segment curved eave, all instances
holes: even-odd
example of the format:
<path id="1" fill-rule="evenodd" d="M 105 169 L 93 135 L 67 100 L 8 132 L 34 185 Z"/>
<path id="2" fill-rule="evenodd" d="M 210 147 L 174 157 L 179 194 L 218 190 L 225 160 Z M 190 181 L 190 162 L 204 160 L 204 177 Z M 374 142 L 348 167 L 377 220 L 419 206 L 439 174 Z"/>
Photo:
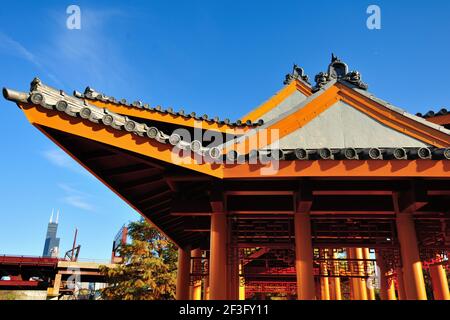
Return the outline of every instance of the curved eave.
<path id="1" fill-rule="evenodd" d="M 23 110 L 29 122 L 35 125 L 44 126 L 74 135 L 103 143 L 112 146 L 165 162 L 169 164 L 174 164 L 187 169 L 206 174 L 213 177 L 222 178 L 221 165 L 206 162 L 198 163 L 198 160 L 194 154 L 182 158 L 172 151 L 173 146 L 169 144 L 162 144 L 157 141 L 131 134 L 125 131 L 121 131 L 85 120 L 80 118 L 74 118 L 59 112 L 28 104 L 18 103 L 19 107 Z"/>
<path id="2" fill-rule="evenodd" d="M 263 179 L 269 177 L 285 178 L 294 177 L 363 177 L 450 177 L 450 161 L 446 160 L 320 160 L 306 161 L 302 160 L 286 161 L 276 161 L 266 165 L 245 163 L 232 165 L 232 164 L 211 163 L 205 162 L 193 156 L 181 158 L 172 152 L 172 146 L 131 134 L 124 131 L 119 131 L 101 124 L 96 124 L 80 118 L 76 118 L 34 105 L 19 103 L 29 122 L 35 125 L 47 127 L 132 152 L 170 164 L 178 166 L 210 176 L 221 179 L 252 178 L 259 178 Z"/>

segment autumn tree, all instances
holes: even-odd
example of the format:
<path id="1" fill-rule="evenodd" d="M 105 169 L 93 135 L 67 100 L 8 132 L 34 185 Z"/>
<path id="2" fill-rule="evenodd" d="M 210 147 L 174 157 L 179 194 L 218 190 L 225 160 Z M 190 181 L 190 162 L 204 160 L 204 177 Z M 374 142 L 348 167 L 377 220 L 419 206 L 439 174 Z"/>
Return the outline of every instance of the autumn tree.
<path id="1" fill-rule="evenodd" d="M 105 266 L 101 268 L 101 272 L 105 275 L 108 287 L 102 290 L 102 298 L 112 300 L 163 300 L 174 299 L 175 295 L 177 260 L 177 251 L 175 245 L 162 235 L 158 230 L 143 219 L 139 221 L 130 223 L 128 227 L 131 243 L 123 246 L 119 249 L 120 255 L 123 259 L 122 263 L 118 264 L 114 267 L 109 268 Z"/>

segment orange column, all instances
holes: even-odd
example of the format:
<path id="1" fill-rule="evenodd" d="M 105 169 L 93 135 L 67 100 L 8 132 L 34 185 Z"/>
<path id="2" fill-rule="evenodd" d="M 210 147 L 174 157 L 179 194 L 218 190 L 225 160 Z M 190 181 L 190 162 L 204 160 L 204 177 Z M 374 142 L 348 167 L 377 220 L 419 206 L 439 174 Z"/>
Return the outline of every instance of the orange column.
<path id="1" fill-rule="evenodd" d="M 414 222 L 411 213 L 405 212 L 397 213 L 397 228 L 400 245 L 403 267 L 404 281 L 406 296 L 407 300 L 427 300 L 424 280 L 422 268 L 422 264 L 420 260 L 416 234 Z"/>
<path id="2" fill-rule="evenodd" d="M 330 300 L 336 300 L 335 297 L 334 283 L 334 279 L 333 277 L 329 277 L 329 292 Z"/>
<path id="3" fill-rule="evenodd" d="M 191 265 L 192 269 L 191 272 L 194 274 L 200 274 L 201 272 L 201 261 L 202 253 L 200 249 L 196 249 L 191 251 L 191 257 L 196 259 L 192 259 L 192 261 Z M 198 276 L 199 278 L 194 281 L 190 287 L 190 294 L 191 300 L 202 300 L 202 283 L 200 276 Z"/>
<path id="4" fill-rule="evenodd" d="M 375 291 L 374 284 L 372 283 L 367 282 L 366 284 L 367 286 L 367 290 L 368 300 L 375 300 Z M 370 258 L 370 252 L 369 248 L 364 248 L 363 251 L 363 256 L 365 260 L 369 260 Z M 371 264 L 367 262 L 366 265 L 367 270 L 369 270 L 370 267 L 371 269 Z M 370 281 L 370 279 L 367 280 Z"/>
<path id="5" fill-rule="evenodd" d="M 339 275 L 340 274 L 339 270 L 340 268 L 338 259 L 338 255 L 335 251 L 333 254 L 333 267 L 334 271 L 333 286 L 333 299 L 336 300 L 342 300 L 341 283 Z"/>
<path id="6" fill-rule="evenodd" d="M 185 248 L 178 248 L 178 267 L 177 274 L 176 297 L 177 300 L 189 300 L 190 274 L 190 252 L 191 252 L 189 247 Z"/>
<path id="7" fill-rule="evenodd" d="M 330 296 L 332 300 L 342 300 L 341 283 L 340 278 L 338 277 L 333 277 L 330 282 L 330 289 L 331 293 Z"/>
<path id="8" fill-rule="evenodd" d="M 450 296 L 447 276 L 445 270 L 441 264 L 436 264 L 431 266 L 430 267 L 430 274 L 432 283 L 434 299 L 437 300 L 450 300 Z"/>
<path id="9" fill-rule="evenodd" d="M 358 273 L 361 277 L 357 279 L 357 282 L 359 287 L 358 291 L 360 300 L 368 300 L 367 288 L 367 284 L 365 276 L 365 265 L 363 261 L 358 261 Z M 360 260 L 364 260 L 363 249 L 361 248 L 356 248 L 355 251 L 356 259 Z"/>
<path id="10" fill-rule="evenodd" d="M 398 296 L 398 300 L 407 300 L 406 295 L 404 281 L 404 276 L 403 271 L 401 267 L 399 267 L 395 269 L 395 272 L 397 276 L 397 284 Z"/>
<path id="11" fill-rule="evenodd" d="M 324 278 L 322 279 L 321 290 L 322 288 L 321 295 L 321 299 L 324 300 L 330 300 L 330 288 L 328 278 Z"/>
<path id="12" fill-rule="evenodd" d="M 379 270 L 379 277 L 380 281 L 379 285 L 380 289 L 380 299 L 383 300 L 388 300 L 388 288 L 389 284 L 388 279 L 386 275 L 386 265 L 384 259 L 381 254 L 377 251 L 376 254 L 376 260 L 377 266 Z M 395 292 L 395 287 L 394 290 Z"/>
<path id="13" fill-rule="evenodd" d="M 387 292 L 388 300 L 397 300 L 396 295 L 395 284 L 394 277 L 392 274 L 388 279 L 388 288 Z"/>
<path id="14" fill-rule="evenodd" d="M 314 300 L 315 298 L 314 271 L 313 273 L 313 254 L 311 230 L 310 216 L 309 212 L 305 213 L 296 213 L 294 217 L 295 231 L 296 270 L 297 278 L 297 292 L 299 300 Z"/>
<path id="15" fill-rule="evenodd" d="M 209 280 L 210 300 L 227 300 L 227 224 L 227 217 L 225 213 L 221 212 L 213 212 L 211 216 L 211 225 L 210 248 L 210 261 Z"/>
<path id="16" fill-rule="evenodd" d="M 326 261 L 320 263 L 321 274 L 320 281 L 320 286 L 321 300 L 330 300 L 330 293 L 329 278 L 324 275 L 328 275 L 328 273 L 327 266 Z M 320 249 L 319 254 L 322 259 L 327 259 L 328 257 L 326 252 L 324 249 Z"/>
<path id="17" fill-rule="evenodd" d="M 320 280 L 321 296 L 321 300 L 330 300 L 330 291 L 329 278 L 327 277 L 321 277 Z"/>
<path id="18" fill-rule="evenodd" d="M 208 300 L 210 299 L 209 292 L 209 275 L 203 279 L 203 284 L 204 288 L 203 293 L 203 300 Z M 208 264 L 208 270 L 209 268 L 209 262 L 207 262 Z"/>
<path id="19" fill-rule="evenodd" d="M 229 260 L 231 260 L 227 267 L 229 272 L 228 277 L 228 281 L 227 296 L 229 300 L 239 300 L 239 271 L 238 250 L 236 249 L 230 249 L 229 247 L 229 250 L 233 250 L 234 253 L 232 258 Z"/>
<path id="20" fill-rule="evenodd" d="M 321 286 L 320 277 L 315 277 L 314 281 L 315 285 L 315 299 L 319 300 L 321 296 Z"/>
<path id="21" fill-rule="evenodd" d="M 354 277 L 357 273 L 357 263 L 352 259 L 355 259 L 355 249 L 353 248 L 347 248 L 346 250 L 347 254 L 348 264 L 349 262 L 349 267 L 352 277 L 349 278 L 350 288 L 350 292 L 351 300 L 360 300 L 359 291 L 359 287 L 357 281 L 358 280 Z"/>
<path id="22" fill-rule="evenodd" d="M 245 289 L 245 283 L 244 270 L 241 263 L 240 265 L 239 263 L 239 300 L 245 300 L 246 296 Z"/>

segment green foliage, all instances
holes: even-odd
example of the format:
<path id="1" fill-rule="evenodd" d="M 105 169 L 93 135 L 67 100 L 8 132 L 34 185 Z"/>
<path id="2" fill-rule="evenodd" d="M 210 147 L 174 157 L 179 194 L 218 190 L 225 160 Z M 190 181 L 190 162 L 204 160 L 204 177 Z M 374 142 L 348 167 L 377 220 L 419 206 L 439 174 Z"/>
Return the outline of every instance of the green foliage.
<path id="1" fill-rule="evenodd" d="M 132 242 L 120 248 L 120 254 L 123 258 L 123 262 L 112 268 L 102 267 L 101 271 L 106 277 L 109 286 L 101 291 L 103 299 L 118 300 L 161 300 L 174 299 L 175 295 L 177 260 L 177 251 L 176 246 L 158 232 L 158 230 L 142 219 L 139 221 L 130 223 L 128 227 L 129 232 Z"/>

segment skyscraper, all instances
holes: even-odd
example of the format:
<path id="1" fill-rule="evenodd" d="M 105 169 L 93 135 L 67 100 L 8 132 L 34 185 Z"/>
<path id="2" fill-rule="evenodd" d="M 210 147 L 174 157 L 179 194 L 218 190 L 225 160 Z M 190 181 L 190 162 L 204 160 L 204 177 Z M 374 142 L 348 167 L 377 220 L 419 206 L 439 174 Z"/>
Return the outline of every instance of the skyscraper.
<path id="1" fill-rule="evenodd" d="M 48 224 L 47 232 L 45 241 L 43 253 L 43 257 L 57 257 L 58 255 L 60 238 L 56 237 L 58 225 L 59 211 L 60 210 L 58 210 L 55 222 L 53 222 L 53 209 L 52 212 L 49 223 Z"/>

